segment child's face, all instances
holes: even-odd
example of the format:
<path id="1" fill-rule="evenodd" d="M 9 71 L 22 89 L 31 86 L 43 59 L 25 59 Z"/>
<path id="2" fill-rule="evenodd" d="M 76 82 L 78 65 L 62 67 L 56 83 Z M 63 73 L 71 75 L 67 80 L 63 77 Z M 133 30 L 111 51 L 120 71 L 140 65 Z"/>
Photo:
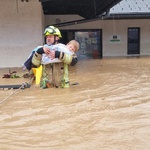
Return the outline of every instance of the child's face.
<path id="1" fill-rule="evenodd" d="M 70 43 L 66 45 L 68 49 L 72 52 L 76 52 L 76 49 L 74 45 Z"/>

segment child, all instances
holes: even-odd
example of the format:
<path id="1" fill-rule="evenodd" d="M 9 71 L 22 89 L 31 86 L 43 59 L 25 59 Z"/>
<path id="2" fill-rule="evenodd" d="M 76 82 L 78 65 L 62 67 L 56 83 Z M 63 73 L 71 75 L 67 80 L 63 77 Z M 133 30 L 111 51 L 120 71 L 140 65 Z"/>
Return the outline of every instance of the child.
<path id="1" fill-rule="evenodd" d="M 72 40 L 66 45 L 60 43 L 55 45 L 47 46 L 49 45 L 46 45 L 38 47 L 38 49 L 31 54 L 33 55 L 29 57 L 24 64 L 24 71 L 27 68 L 29 70 L 33 67 L 38 67 L 42 64 L 46 64 L 58 62 L 62 62 L 72 65 L 70 66 L 74 66 L 78 61 L 77 57 L 76 57 L 75 53 L 79 48 L 79 44 L 76 40 Z"/>
<path id="2" fill-rule="evenodd" d="M 44 64 L 54 63 L 57 62 L 61 62 L 62 58 L 64 57 L 64 53 L 66 53 L 70 55 L 74 55 L 75 57 L 75 52 L 78 51 L 79 47 L 79 43 L 75 40 L 71 40 L 68 44 L 67 42 L 67 45 L 62 44 L 60 43 L 55 45 L 47 46 L 49 45 L 43 46 L 43 48 L 38 49 L 37 52 L 38 54 L 43 54 L 41 63 Z M 43 53 L 45 53 L 44 55 Z"/>

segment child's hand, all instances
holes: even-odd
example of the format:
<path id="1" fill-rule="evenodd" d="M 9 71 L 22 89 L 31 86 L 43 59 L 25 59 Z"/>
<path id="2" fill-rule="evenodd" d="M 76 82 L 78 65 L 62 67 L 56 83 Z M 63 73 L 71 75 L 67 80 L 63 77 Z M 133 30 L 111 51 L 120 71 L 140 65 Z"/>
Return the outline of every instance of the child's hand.
<path id="1" fill-rule="evenodd" d="M 55 51 L 49 51 L 48 57 L 52 58 L 51 59 L 52 61 L 55 57 Z"/>
<path id="2" fill-rule="evenodd" d="M 45 46 L 43 48 L 45 54 L 48 55 L 50 52 L 50 48 L 49 48 Z"/>

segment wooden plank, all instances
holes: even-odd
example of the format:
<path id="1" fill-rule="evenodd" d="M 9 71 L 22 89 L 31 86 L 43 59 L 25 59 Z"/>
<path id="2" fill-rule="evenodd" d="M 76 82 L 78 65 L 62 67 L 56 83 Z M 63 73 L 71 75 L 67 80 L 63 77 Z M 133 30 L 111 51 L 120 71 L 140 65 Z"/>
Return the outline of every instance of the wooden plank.
<path id="1" fill-rule="evenodd" d="M 19 89 L 20 88 L 21 89 L 30 88 L 30 84 L 26 83 L 21 83 L 23 84 L 11 85 L 0 85 L 0 88 L 5 89 L 5 88 L 10 89 Z"/>
<path id="2" fill-rule="evenodd" d="M 63 77 L 63 63 L 61 62 L 59 63 L 54 63 L 53 66 L 52 79 L 53 85 L 56 87 L 60 87 L 61 85 L 61 81 Z"/>

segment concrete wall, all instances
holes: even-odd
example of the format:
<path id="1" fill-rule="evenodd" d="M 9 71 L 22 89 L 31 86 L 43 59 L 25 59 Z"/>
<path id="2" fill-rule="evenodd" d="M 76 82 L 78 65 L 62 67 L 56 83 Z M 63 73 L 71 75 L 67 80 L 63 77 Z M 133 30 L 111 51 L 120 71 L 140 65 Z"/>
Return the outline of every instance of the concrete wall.
<path id="1" fill-rule="evenodd" d="M 28 2 L 21 2 L 21 0 L 0 0 L 0 11 L 1 9 L 0 18 L 0 52 L 1 50 L 0 59 L 0 68 L 7 67 L 18 67 L 22 65 L 22 64 L 26 59 L 30 53 L 32 49 L 39 45 L 43 44 L 43 35 L 42 37 L 43 31 L 43 21 L 42 23 L 43 18 L 41 4 L 38 0 L 31 0 Z"/>

